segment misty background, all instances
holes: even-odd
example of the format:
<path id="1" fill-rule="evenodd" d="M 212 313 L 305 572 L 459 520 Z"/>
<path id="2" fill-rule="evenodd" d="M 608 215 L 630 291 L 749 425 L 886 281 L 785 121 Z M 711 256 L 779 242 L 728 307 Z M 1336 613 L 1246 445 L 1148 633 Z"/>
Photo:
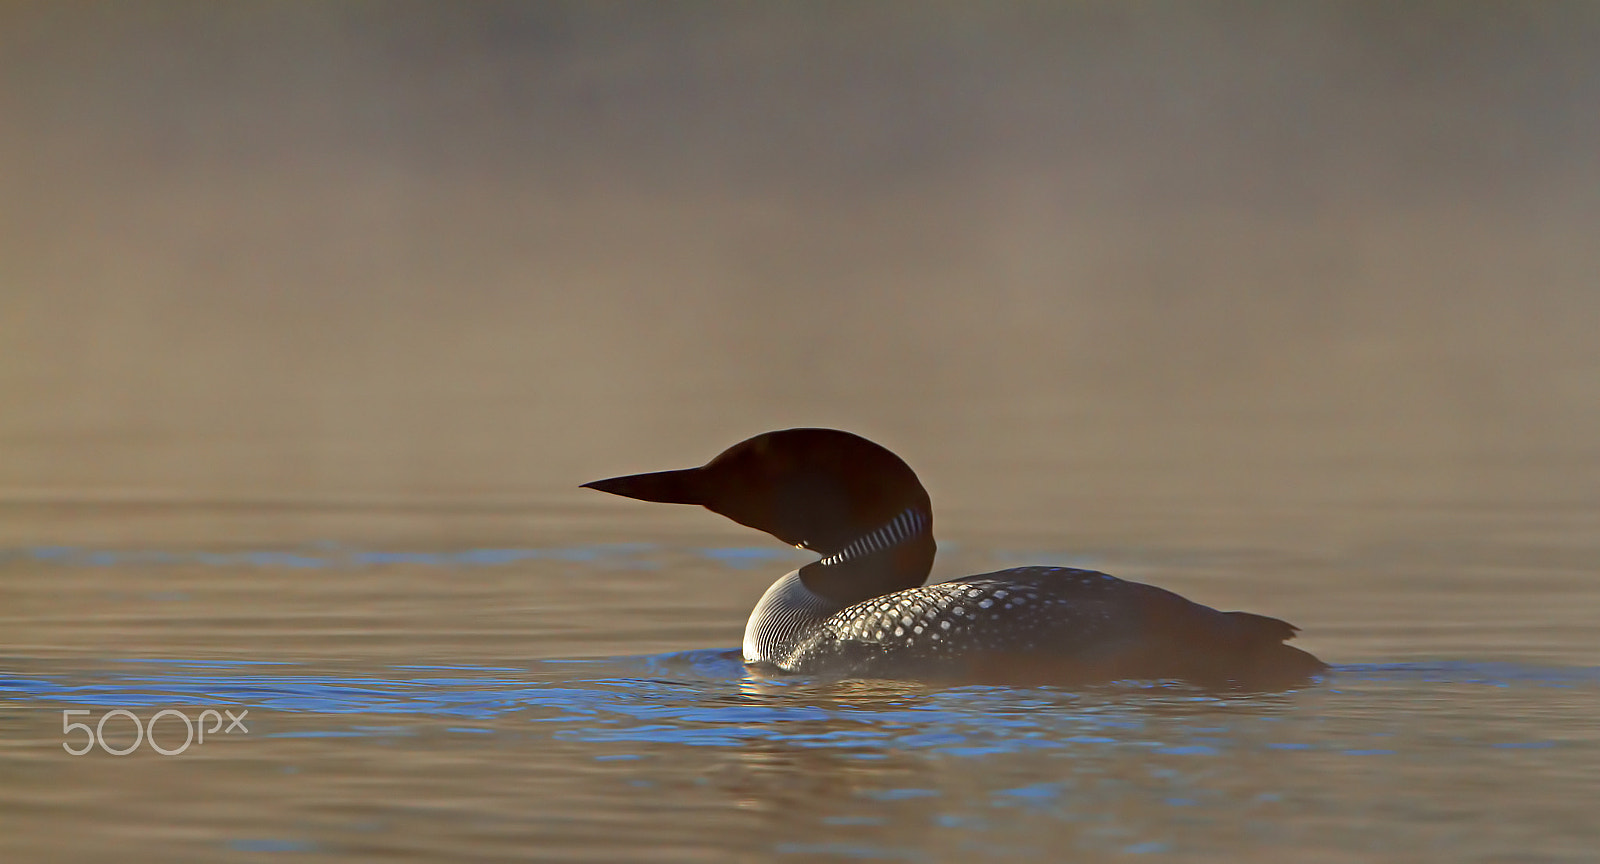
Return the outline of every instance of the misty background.
<path id="1" fill-rule="evenodd" d="M 745 436 L 794 424 L 847 427 L 896 448 L 924 476 L 947 524 L 959 529 L 1117 518 L 1117 501 L 1155 500 L 1178 509 L 1372 504 L 1594 506 L 1600 487 L 1600 6 L 1589 3 L 761 3 L 10 3 L 0 6 L 0 503 L 57 508 L 23 533 L 111 543 L 142 529 L 71 521 L 98 506 L 170 502 L 601 507 L 574 487 L 601 476 L 697 464 Z"/>

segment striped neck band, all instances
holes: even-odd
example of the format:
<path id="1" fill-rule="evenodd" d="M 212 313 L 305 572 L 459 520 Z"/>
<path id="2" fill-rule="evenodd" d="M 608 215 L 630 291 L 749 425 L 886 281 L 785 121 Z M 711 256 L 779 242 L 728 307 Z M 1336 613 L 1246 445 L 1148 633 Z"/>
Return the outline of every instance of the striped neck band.
<path id="1" fill-rule="evenodd" d="M 915 508 L 909 508 L 903 511 L 887 524 L 853 541 L 841 551 L 822 559 L 819 563 L 826 566 L 839 564 L 892 547 L 921 534 L 927 529 L 929 521 L 927 516 Z"/>

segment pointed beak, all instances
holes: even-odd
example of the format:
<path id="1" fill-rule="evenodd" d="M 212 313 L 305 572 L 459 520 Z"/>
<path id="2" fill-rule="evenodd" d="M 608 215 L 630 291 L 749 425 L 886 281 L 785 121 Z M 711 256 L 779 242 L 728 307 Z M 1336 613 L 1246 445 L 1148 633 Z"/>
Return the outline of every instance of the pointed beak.
<path id="1" fill-rule="evenodd" d="M 687 504 L 704 504 L 701 468 L 679 470 L 630 475 L 600 480 L 584 484 L 581 488 L 588 488 L 624 497 L 651 502 Z"/>

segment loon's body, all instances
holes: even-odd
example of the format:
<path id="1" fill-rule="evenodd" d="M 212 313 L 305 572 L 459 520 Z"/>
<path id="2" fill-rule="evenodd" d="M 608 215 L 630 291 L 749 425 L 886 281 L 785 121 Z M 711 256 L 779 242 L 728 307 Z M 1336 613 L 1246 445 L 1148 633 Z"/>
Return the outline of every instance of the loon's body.
<path id="1" fill-rule="evenodd" d="M 1179 680 L 1203 686 L 1238 689 L 1277 689 L 1305 682 L 1328 667 L 1310 654 L 1284 644 L 1297 630 L 1284 621 L 1248 613 L 1217 611 L 1162 589 L 1087 570 L 1053 567 L 1022 567 L 926 585 L 935 552 L 929 496 L 909 467 L 893 453 L 857 435 L 829 429 L 789 429 L 742 441 L 700 468 L 632 475 L 588 483 L 586 487 L 642 500 L 700 505 L 824 557 L 775 581 L 757 604 L 747 623 L 742 652 L 747 663 L 774 671 L 847 677 L 917 679 L 961 682 L 1093 684 L 1124 680 Z"/>

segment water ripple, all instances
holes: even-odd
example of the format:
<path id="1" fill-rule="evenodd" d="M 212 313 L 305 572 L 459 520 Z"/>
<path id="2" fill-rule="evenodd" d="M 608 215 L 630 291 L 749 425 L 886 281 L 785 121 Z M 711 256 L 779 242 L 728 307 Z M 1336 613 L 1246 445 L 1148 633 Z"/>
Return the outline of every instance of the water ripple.
<path id="1" fill-rule="evenodd" d="M 142 659 L 119 662 L 109 669 L 0 677 L 0 701 L 105 708 L 135 708 L 237 706 L 316 722 L 322 735 L 393 735 L 398 728 L 442 723 L 455 730 L 466 719 L 502 732 L 528 722 L 560 742 L 738 748 L 758 739 L 804 749 L 926 751 L 959 758 L 1063 748 L 1143 747 L 1168 756 L 1208 760 L 1243 746 L 1284 751 L 1314 749 L 1368 757 L 1396 754 L 1396 743 L 1369 736 L 1297 741 L 1287 733 L 1246 742 L 1236 734 L 1242 719 L 1257 721 L 1258 732 L 1293 710 L 1297 694 L 1251 697 L 1202 694 L 1170 686 L 1088 691 L 978 686 L 938 689 L 893 682 L 818 682 L 799 679 L 773 681 L 751 678 L 732 651 L 706 650 L 659 655 L 536 664 L 525 671 L 496 667 L 389 667 L 393 675 L 328 675 L 287 664 Z M 1535 667 L 1501 663 L 1449 662 L 1340 666 L 1327 687 L 1308 691 L 1308 698 L 1374 699 L 1388 686 L 1597 688 L 1600 669 Z M 1556 745 L 1542 740 L 1485 742 L 1500 749 L 1537 749 Z M 373 716 L 394 717 L 399 724 L 371 724 Z M 1018 798 L 1044 793 L 1012 790 Z M 292 734 L 309 734 L 301 721 Z"/>
<path id="2" fill-rule="evenodd" d="M 355 569 L 386 566 L 412 566 L 446 568 L 499 567 L 540 560 L 604 564 L 655 569 L 660 567 L 661 545 L 652 543 L 618 543 L 541 547 L 503 547 L 442 551 L 382 550 L 351 548 L 328 542 L 291 550 L 280 549 L 227 551 L 203 550 L 121 550 L 66 546 L 32 546 L 0 549 L 0 563 L 21 562 L 36 565 L 98 568 L 191 565 L 224 568 L 318 569 Z M 676 549 L 728 568 L 743 570 L 798 558 L 796 553 L 788 549 L 736 546 Z"/>

